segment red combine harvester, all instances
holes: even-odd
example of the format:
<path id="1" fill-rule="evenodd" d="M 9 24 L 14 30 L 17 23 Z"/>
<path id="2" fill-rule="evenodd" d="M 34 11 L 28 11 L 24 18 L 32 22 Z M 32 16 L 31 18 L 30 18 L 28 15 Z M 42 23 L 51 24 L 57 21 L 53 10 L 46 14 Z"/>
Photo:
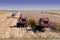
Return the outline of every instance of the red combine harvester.
<path id="1" fill-rule="evenodd" d="M 12 15 L 6 18 L 13 18 L 18 19 L 17 25 L 15 26 L 20 27 L 24 27 L 28 26 L 28 22 L 27 18 L 22 16 L 22 14 L 18 15 L 16 15 L 20 17 L 15 17 L 16 13 L 12 13 Z"/>
<path id="2" fill-rule="evenodd" d="M 33 21 L 31 20 L 33 22 L 28 23 L 30 24 L 32 29 L 34 32 L 39 31 L 44 32 L 45 31 L 44 28 L 49 28 L 53 31 L 57 30 L 56 29 L 52 24 L 52 22 L 48 19 L 50 18 L 40 18 L 38 22 L 39 22 L 38 25 L 36 25 L 34 19 Z"/>
<path id="3" fill-rule="evenodd" d="M 22 14 L 20 14 L 20 18 L 18 20 L 17 26 L 21 26 L 26 27 L 28 26 L 28 21 L 26 17 L 22 17 Z"/>
<path id="4" fill-rule="evenodd" d="M 39 21 L 39 25 L 43 28 L 49 28 L 53 31 L 57 30 L 56 29 L 52 24 L 52 22 L 48 19 L 50 18 L 40 18 Z"/>

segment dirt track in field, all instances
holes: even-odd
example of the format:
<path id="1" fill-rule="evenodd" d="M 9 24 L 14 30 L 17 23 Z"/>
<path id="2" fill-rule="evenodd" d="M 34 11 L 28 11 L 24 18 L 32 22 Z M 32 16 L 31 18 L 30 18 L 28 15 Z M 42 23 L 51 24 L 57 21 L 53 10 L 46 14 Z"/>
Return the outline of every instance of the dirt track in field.
<path id="1" fill-rule="evenodd" d="M 47 32 L 43 33 L 40 32 L 40 33 L 37 33 L 35 34 L 32 31 L 30 31 L 26 33 L 26 28 L 16 28 L 16 27 L 10 28 L 11 25 L 14 25 L 17 21 L 15 21 L 16 19 L 12 18 L 7 19 L 8 16 L 11 16 L 11 14 L 12 12 L 9 12 L 5 14 L 2 14 L 0 15 L 0 38 L 8 38 L 8 37 L 31 37 L 31 36 L 38 36 L 38 34 L 39 34 L 40 36 L 42 36 L 42 37 L 47 37 L 48 36 L 51 35 L 51 36 L 53 35 L 55 37 L 55 35 L 58 36 L 58 34 L 57 33 L 55 33 L 54 34 L 52 32 L 47 31 L 48 29 L 46 30 Z M 57 15 L 43 14 L 42 13 L 37 13 L 37 12 L 21 12 L 23 15 L 29 19 L 30 18 L 30 19 L 32 18 L 35 19 L 37 21 L 40 17 L 48 17 L 52 21 L 60 23 L 59 20 L 60 20 L 60 16 Z M 18 12 L 19 14 L 20 12 Z M 49 33 L 49 34 L 48 33 Z M 48 35 L 47 35 L 48 34 Z"/>

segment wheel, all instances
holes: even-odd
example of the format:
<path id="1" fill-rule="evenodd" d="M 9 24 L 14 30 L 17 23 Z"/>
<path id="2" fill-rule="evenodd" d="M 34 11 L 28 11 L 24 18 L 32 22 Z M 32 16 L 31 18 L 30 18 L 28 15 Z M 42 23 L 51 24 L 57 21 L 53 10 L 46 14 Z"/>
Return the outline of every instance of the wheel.
<path id="1" fill-rule="evenodd" d="M 17 23 L 17 27 L 20 27 L 22 25 L 19 23 Z"/>

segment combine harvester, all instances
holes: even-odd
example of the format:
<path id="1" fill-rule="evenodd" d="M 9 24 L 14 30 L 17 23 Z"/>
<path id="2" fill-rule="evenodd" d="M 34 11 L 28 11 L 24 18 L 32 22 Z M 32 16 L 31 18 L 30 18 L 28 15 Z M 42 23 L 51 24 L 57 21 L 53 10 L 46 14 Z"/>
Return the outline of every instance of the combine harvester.
<path id="1" fill-rule="evenodd" d="M 53 28 L 52 22 L 48 19 L 50 18 L 40 18 L 39 22 L 39 26 L 40 25 L 44 28 L 49 28 L 54 31 L 56 30 L 54 26 Z"/>
<path id="2" fill-rule="evenodd" d="M 45 31 L 45 27 L 46 28 L 52 29 L 50 30 L 54 32 L 56 29 L 52 24 L 52 22 L 48 19 L 50 18 L 40 18 L 38 22 L 38 25 L 35 24 L 35 22 L 32 22 L 30 23 L 32 28 L 34 31 L 34 32 L 39 31 L 44 32 Z M 32 25 L 32 23 L 33 23 L 33 24 Z"/>
<path id="3" fill-rule="evenodd" d="M 28 26 L 28 22 L 27 18 L 22 16 L 22 14 L 20 14 L 20 16 L 17 23 L 18 28 L 19 26 L 26 27 Z"/>
<path id="4" fill-rule="evenodd" d="M 9 18 L 14 18 L 15 19 L 11 25 L 11 28 L 13 26 L 20 27 L 21 26 L 23 27 L 26 26 L 24 27 L 28 26 L 28 22 L 27 18 L 23 17 L 21 12 L 17 13 L 12 13 L 12 16 L 6 17 Z"/>
<path id="5" fill-rule="evenodd" d="M 41 32 L 42 30 L 43 32 L 44 28 L 50 28 L 52 30 L 50 31 L 55 31 L 56 29 L 52 24 L 52 22 L 48 19 L 50 18 L 40 18 L 39 21 L 39 25 L 37 29 L 41 28 Z M 39 28 L 39 26 L 40 26 L 40 27 Z"/>
<path id="6" fill-rule="evenodd" d="M 14 36 L 18 37 L 16 36 L 22 37 L 20 36 L 25 35 L 23 34 L 27 32 L 25 32 L 26 28 L 19 28 L 22 27 L 27 27 L 28 25 L 28 20 L 24 17 L 23 17 L 21 12 L 18 12 L 18 14 L 17 12 L 15 16 L 11 16 L 7 18 L 11 18 L 15 19 L 10 26 L 11 27 L 10 30 L 10 36 L 14 35 Z M 13 27 L 19 27 L 17 28 L 11 28 Z M 11 31 L 12 31 L 12 32 L 11 33 Z"/>

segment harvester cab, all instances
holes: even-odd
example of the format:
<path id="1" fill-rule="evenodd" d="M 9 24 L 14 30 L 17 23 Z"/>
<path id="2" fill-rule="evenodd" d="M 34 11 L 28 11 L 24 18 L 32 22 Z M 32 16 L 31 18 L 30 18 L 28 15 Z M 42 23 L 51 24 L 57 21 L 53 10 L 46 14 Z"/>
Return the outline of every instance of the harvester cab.
<path id="1" fill-rule="evenodd" d="M 51 23 L 49 19 L 50 18 L 40 18 L 39 23 L 39 25 L 41 25 L 45 28 L 49 27 L 49 26 Z"/>

